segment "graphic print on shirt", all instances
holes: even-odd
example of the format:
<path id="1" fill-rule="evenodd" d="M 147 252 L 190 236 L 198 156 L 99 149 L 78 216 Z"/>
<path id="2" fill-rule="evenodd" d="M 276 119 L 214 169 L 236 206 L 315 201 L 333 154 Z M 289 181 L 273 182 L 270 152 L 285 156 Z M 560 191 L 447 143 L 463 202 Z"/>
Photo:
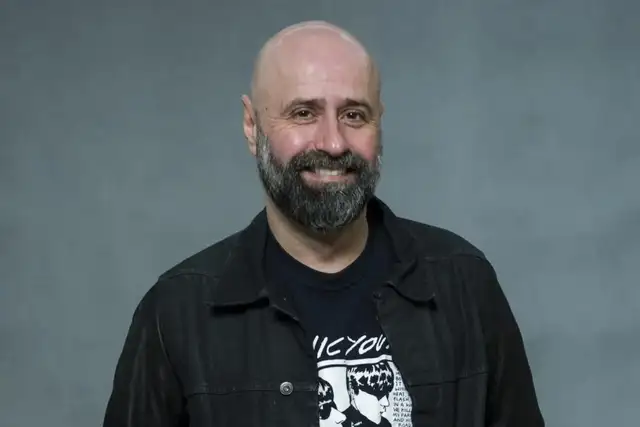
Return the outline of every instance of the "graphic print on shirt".
<path id="1" fill-rule="evenodd" d="M 388 343 L 383 335 L 375 336 L 362 335 L 354 337 L 341 337 L 333 339 L 315 336 L 313 346 L 318 361 L 319 385 L 320 427 L 328 426 L 363 427 L 370 426 L 393 427 L 411 427 L 411 401 L 398 370 L 392 360 Z"/>

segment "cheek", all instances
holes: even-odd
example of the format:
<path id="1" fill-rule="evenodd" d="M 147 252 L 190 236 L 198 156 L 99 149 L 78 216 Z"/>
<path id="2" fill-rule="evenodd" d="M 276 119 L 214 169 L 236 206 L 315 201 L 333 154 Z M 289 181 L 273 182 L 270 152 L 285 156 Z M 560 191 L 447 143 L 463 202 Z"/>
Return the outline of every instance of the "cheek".
<path id="1" fill-rule="evenodd" d="M 371 162 L 374 161 L 380 152 L 380 141 L 377 135 L 377 133 L 368 132 L 349 136 L 349 143 L 350 149 L 356 154 Z"/>
<path id="2" fill-rule="evenodd" d="M 281 161 L 286 162 L 298 154 L 307 150 L 310 144 L 311 138 L 304 132 L 291 129 L 290 130 L 278 132 L 274 134 L 270 141 L 272 153 Z"/>

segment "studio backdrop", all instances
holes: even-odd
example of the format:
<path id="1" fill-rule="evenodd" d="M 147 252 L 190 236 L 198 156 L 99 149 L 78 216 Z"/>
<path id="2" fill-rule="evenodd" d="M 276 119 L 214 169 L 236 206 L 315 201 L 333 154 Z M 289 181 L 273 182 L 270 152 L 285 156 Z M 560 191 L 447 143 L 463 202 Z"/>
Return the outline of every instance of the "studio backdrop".
<path id="1" fill-rule="evenodd" d="M 243 136 L 241 95 L 248 92 L 254 57 L 263 42 L 281 28 L 302 20 L 324 19 L 348 29 L 368 47 L 381 68 L 386 112 L 383 119 L 385 153 L 380 195 L 398 214 L 455 231 L 483 249 L 494 265 L 524 334 L 542 410 L 550 427 L 636 427 L 640 418 L 640 303 L 640 2 L 633 0 L 573 0 L 281 1 L 143 1 L 5 0 L 0 3 L 0 425 L 4 427 L 80 427 L 101 425 L 113 373 L 135 305 L 160 274 L 182 259 L 245 226 L 263 204 L 260 184 Z"/>

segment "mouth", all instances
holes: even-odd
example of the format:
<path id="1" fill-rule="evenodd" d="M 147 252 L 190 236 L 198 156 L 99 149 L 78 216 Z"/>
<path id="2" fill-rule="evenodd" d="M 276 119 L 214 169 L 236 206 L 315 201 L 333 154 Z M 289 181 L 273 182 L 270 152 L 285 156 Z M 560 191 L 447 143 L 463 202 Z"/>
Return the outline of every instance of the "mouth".
<path id="1" fill-rule="evenodd" d="M 314 169 L 309 172 L 311 172 L 317 175 L 322 176 L 338 176 L 345 175 L 348 173 L 347 169 L 322 169 L 318 168 L 320 169 Z"/>
<path id="2" fill-rule="evenodd" d="M 313 168 L 311 169 L 303 170 L 302 175 L 306 178 L 311 180 L 329 182 L 341 181 L 350 178 L 353 174 L 354 170 L 347 168 L 339 169 L 317 168 Z"/>

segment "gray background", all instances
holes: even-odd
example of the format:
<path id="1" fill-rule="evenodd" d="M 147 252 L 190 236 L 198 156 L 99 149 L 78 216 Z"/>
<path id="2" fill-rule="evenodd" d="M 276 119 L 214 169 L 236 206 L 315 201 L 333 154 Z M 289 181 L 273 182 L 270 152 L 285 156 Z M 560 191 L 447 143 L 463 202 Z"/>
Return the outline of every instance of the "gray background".
<path id="1" fill-rule="evenodd" d="M 549 426 L 636 426 L 640 417 L 640 293 L 636 271 L 640 258 L 640 131 L 640 1 L 487 0 L 395 1 L 247 1 L 235 3 L 216 1 L 21 1 L 0 1 L 0 274 L 0 427 L 89 426 L 100 425 L 116 361 L 135 305 L 159 274 L 183 258 L 244 226 L 261 206 L 261 191 L 241 131 L 241 94 L 247 91 L 253 57 L 264 40 L 282 27 L 304 19 L 326 19 L 343 26 L 362 39 L 379 62 L 384 76 L 386 167 L 379 194 L 401 215 L 452 229 L 482 248 L 494 263 L 524 333 L 541 402 Z"/>

